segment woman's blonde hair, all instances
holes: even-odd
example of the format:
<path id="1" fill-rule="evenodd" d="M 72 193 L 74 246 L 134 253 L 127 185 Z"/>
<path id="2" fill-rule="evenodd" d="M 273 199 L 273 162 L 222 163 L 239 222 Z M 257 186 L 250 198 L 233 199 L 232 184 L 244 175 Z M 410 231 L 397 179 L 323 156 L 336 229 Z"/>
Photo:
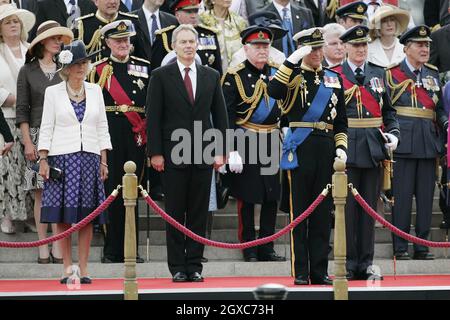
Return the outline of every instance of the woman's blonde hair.
<path id="1" fill-rule="evenodd" d="M 369 30 L 369 35 L 372 41 L 378 38 L 381 38 L 381 25 L 383 21 L 384 20 L 388 18 L 392 18 L 395 20 L 396 26 L 395 36 L 399 36 L 401 32 L 400 31 L 400 24 L 398 20 L 394 17 L 392 16 L 388 16 L 384 18 L 383 18 L 379 24 L 377 24 L 375 25 L 380 27 L 378 28 L 374 28 Z"/>
<path id="2" fill-rule="evenodd" d="M 6 19 L 11 17 L 16 16 L 19 21 L 21 30 L 20 38 L 21 42 L 26 42 L 28 38 L 28 34 L 25 29 L 22 20 L 16 15 L 14 14 L 9 16 L 4 18 L 5 19 L 0 20 L 0 42 L 4 42 L 3 36 L 1 32 L 1 27 L 3 23 Z"/>

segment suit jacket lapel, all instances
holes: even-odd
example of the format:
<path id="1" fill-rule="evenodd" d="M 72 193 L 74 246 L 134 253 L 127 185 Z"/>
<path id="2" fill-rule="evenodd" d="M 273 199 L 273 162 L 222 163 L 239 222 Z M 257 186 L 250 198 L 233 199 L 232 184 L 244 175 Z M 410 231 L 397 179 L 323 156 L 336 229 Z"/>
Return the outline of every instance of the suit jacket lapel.
<path id="1" fill-rule="evenodd" d="M 303 29 L 301 25 L 301 14 L 291 3 L 291 18 L 293 26 L 293 36 L 297 33 Z"/>
<path id="2" fill-rule="evenodd" d="M 147 40 L 150 44 L 150 36 L 148 23 L 146 19 L 145 13 L 144 13 L 143 9 L 141 9 L 137 11 L 138 18 L 141 25 L 141 28 L 146 38 L 146 42 Z"/>
<path id="3" fill-rule="evenodd" d="M 191 105 L 187 91 L 184 84 L 183 78 L 178 67 L 178 65 L 175 61 L 174 63 L 170 64 L 170 73 L 172 78 L 174 82 L 174 87 L 176 87 L 184 98 Z"/>
<path id="4" fill-rule="evenodd" d="M 271 11 L 276 14 L 279 20 L 282 21 L 282 17 L 280 15 L 278 11 L 273 3 L 271 3 L 268 7 L 268 11 Z"/>
<path id="5" fill-rule="evenodd" d="M 416 75 L 411 71 L 406 63 L 406 58 L 401 62 L 400 67 L 400 69 L 408 76 L 406 77 L 413 79 L 415 82 L 416 78 Z"/>
<path id="6" fill-rule="evenodd" d="M 198 64 L 196 64 L 197 72 L 197 81 L 196 92 L 194 93 L 195 101 L 195 105 L 198 102 L 200 97 L 203 92 L 202 88 L 204 87 L 198 84 L 205 83 L 204 81 L 206 81 L 206 76 L 204 70 L 202 66 Z"/>
<path id="7" fill-rule="evenodd" d="M 358 81 L 357 81 L 353 72 L 347 61 L 344 61 L 343 65 L 343 72 L 346 76 L 348 80 L 355 84 L 358 84 Z"/>
<path id="8" fill-rule="evenodd" d="M 55 1 L 58 8 L 60 12 L 64 19 L 65 22 L 68 18 L 67 8 L 64 2 L 64 0 L 58 0 L 56 1 Z M 64 24 L 63 26 L 65 26 Z"/>

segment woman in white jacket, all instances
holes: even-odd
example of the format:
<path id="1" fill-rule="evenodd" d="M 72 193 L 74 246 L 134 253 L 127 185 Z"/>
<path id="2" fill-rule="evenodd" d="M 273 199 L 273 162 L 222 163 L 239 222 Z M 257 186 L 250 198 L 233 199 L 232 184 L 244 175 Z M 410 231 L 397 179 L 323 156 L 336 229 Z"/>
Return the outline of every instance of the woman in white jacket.
<path id="1" fill-rule="evenodd" d="M 368 49 L 369 55 L 368 60 L 373 63 L 385 67 L 400 62 L 405 58 L 405 54 L 403 51 L 403 46 L 398 40 L 397 36 L 406 30 L 410 17 L 408 11 L 400 9 L 394 6 L 388 5 L 382 5 L 375 13 L 369 23 L 371 42 Z"/>
<path id="2" fill-rule="evenodd" d="M 45 94 L 38 148 L 40 158 L 39 163 L 39 174 L 45 179 L 42 203 L 41 216 L 41 223 L 57 223 L 58 234 L 70 228 L 71 224 L 77 223 L 88 215 L 105 200 L 105 194 L 103 182 L 108 177 L 107 151 L 112 149 L 102 92 L 99 86 L 84 81 L 88 72 L 90 59 L 95 53 L 87 56 L 84 42 L 77 40 L 66 46 L 57 59 L 63 66 L 60 75 L 65 81 L 47 88 Z M 79 239 L 78 243 L 79 259 L 80 282 L 86 284 L 92 283 L 87 271 L 87 264 L 93 229 L 92 223 L 79 231 Z M 70 238 L 61 240 L 64 266 L 64 275 L 60 282 L 64 284 L 68 282 L 69 278 L 72 274 L 72 251 Z M 50 166 L 55 167 L 62 170 L 63 174 L 61 178 L 52 178 L 50 174 Z M 95 223 L 105 224 L 105 218 L 102 213 Z"/>
<path id="3" fill-rule="evenodd" d="M 0 106 L 13 137 L 14 144 L 10 153 L 0 159 L 0 204 L 1 232 L 11 234 L 15 232 L 13 221 L 25 221 L 27 218 L 27 212 L 32 212 L 32 202 L 31 197 L 27 197 L 27 192 L 24 191 L 24 176 L 26 164 L 23 149 L 20 142 L 21 136 L 20 131 L 16 126 L 16 99 L 17 95 L 16 91 L 18 74 L 25 61 L 25 54 L 29 45 L 26 41 L 29 31 L 33 26 L 35 22 L 35 15 L 27 10 L 17 9 L 14 5 L 6 4 L 0 7 Z"/>

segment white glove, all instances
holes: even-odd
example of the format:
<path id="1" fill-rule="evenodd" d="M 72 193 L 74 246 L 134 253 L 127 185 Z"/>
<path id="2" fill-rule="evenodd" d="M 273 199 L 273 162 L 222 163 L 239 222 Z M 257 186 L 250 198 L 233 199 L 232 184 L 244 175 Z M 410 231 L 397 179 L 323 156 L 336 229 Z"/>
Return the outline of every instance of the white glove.
<path id="1" fill-rule="evenodd" d="M 385 144 L 386 149 L 390 150 L 391 152 L 395 151 L 398 145 L 398 139 L 395 135 L 388 133 L 384 133 L 385 138 L 389 141 L 389 142 Z"/>
<path id="2" fill-rule="evenodd" d="M 220 166 L 218 170 L 217 171 L 221 174 L 225 174 L 227 173 L 226 168 L 226 164 L 225 164 L 221 166 Z"/>
<path id="3" fill-rule="evenodd" d="M 290 127 L 284 127 L 280 130 L 282 130 L 283 136 L 285 138 L 288 132 L 289 128 Z"/>
<path id="4" fill-rule="evenodd" d="M 346 163 L 347 159 L 347 155 L 345 151 L 339 148 L 337 149 L 336 150 L 336 154 L 337 158 L 338 158 L 344 162 Z"/>
<path id="5" fill-rule="evenodd" d="M 307 45 L 308 46 L 303 46 L 298 49 L 291 54 L 287 59 L 290 62 L 294 64 L 297 64 L 302 58 L 311 53 L 312 49 L 312 47 Z"/>
<path id="6" fill-rule="evenodd" d="M 232 151 L 229 156 L 228 163 L 230 171 L 234 173 L 241 173 L 243 169 L 243 164 L 242 159 L 237 151 Z"/>

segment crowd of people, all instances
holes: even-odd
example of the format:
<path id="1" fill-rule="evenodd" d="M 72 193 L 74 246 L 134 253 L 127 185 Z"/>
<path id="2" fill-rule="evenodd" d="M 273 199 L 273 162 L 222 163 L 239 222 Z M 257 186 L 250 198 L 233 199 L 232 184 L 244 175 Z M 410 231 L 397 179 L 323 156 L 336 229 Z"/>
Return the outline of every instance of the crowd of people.
<path id="1" fill-rule="evenodd" d="M 21 221 L 41 239 L 47 238 L 49 223 L 54 234 L 63 232 L 92 212 L 121 181 L 125 161 L 135 161 L 140 181 L 149 180 L 151 198 L 163 201 L 167 212 L 179 222 L 204 237 L 213 212 L 223 205 L 223 185 L 237 201 L 239 241 L 245 242 L 273 235 L 279 208 L 294 219 L 308 207 L 330 181 L 335 157 L 346 163 L 348 178 L 373 209 L 381 197 L 392 205 L 392 224 L 410 233 L 413 195 L 416 200 L 416 236 L 425 239 L 429 238 L 435 183 L 442 189 L 440 203 L 445 218 L 440 227 L 450 228 L 450 208 L 446 201 L 447 172 L 446 149 L 450 95 L 447 83 L 450 64 L 446 58 L 449 1 L 419 1 L 413 8 L 404 1 L 267 0 L 0 0 L 0 134 L 0 204 L 1 232 L 12 235 Z M 313 215 L 291 232 L 291 271 L 297 285 L 332 283 L 327 273 L 333 205 L 329 197 L 318 207 Z M 375 223 L 350 196 L 346 206 L 347 279 L 383 279 L 373 268 Z M 124 262 L 125 209 L 120 198 L 79 234 L 78 245 L 81 283 L 91 283 L 88 270 L 89 249 L 94 231 L 104 234 L 103 264 Z M 174 282 L 202 282 L 203 246 L 168 225 L 166 230 L 168 267 Z M 199 125 L 201 138 L 212 128 L 224 138 L 228 129 L 246 134 L 216 148 L 210 162 L 203 157 L 209 146 L 203 139 L 199 150 L 193 140 L 181 154 L 173 135 L 182 128 L 195 140 Z M 38 264 L 59 263 L 64 266 L 61 283 L 68 283 L 72 270 L 71 240 L 66 239 L 38 248 Z M 407 241 L 393 235 L 393 256 L 399 260 L 435 258 L 425 246 L 414 245 L 414 255 L 410 257 Z M 247 262 L 287 260 L 275 252 L 273 242 L 242 251 Z M 262 150 L 277 159 L 276 170 L 272 173 Z M 261 204 L 259 233 L 255 229 L 255 208 Z M 442 166 L 442 177 L 437 175 L 437 167 Z M 144 262 L 138 253 L 136 263 Z"/>

